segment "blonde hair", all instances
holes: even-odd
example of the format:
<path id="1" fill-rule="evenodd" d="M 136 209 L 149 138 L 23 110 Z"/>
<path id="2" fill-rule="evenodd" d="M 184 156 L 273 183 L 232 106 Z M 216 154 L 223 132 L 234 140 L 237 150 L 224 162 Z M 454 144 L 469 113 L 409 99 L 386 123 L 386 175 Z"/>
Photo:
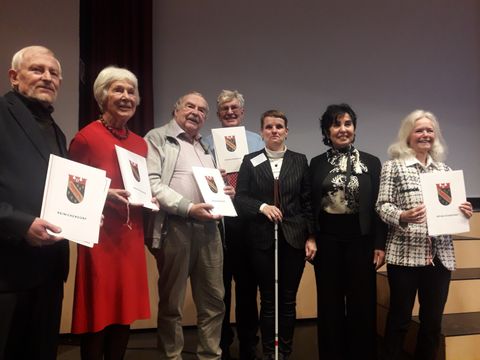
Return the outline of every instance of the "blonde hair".
<path id="1" fill-rule="evenodd" d="M 217 99 L 217 110 L 219 109 L 221 105 L 227 102 L 229 102 L 235 99 L 238 100 L 239 105 L 242 109 L 244 107 L 245 101 L 243 95 L 236 90 L 222 90 L 218 96 Z"/>
<path id="2" fill-rule="evenodd" d="M 415 155 L 414 150 L 410 147 L 408 142 L 412 131 L 414 129 L 416 121 L 425 118 L 429 119 L 432 122 L 435 134 L 435 138 L 430 151 L 429 154 L 434 161 L 443 161 L 445 158 L 447 149 L 441 132 L 439 124 L 434 114 L 428 111 L 422 110 L 415 110 L 406 116 L 402 121 L 400 128 L 398 132 L 397 139 L 393 144 L 389 146 L 388 151 L 389 156 L 393 159 L 404 159 Z"/>

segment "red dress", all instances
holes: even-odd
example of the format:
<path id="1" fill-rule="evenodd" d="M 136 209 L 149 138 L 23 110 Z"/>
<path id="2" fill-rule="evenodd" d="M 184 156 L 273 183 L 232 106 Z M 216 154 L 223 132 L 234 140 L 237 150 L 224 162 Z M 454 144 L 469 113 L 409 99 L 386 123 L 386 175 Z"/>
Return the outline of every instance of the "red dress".
<path id="1" fill-rule="evenodd" d="M 79 245 L 77 262 L 72 327 L 72 333 L 97 332 L 112 324 L 129 324 L 138 319 L 149 319 L 150 313 L 148 285 L 144 244 L 142 208 L 130 206 L 131 231 L 125 224 L 127 219 L 127 207 L 107 200 L 104 210 L 104 223 L 100 230 L 99 243 L 92 248 Z M 130 132 L 126 139 L 119 139 L 113 136 L 98 120 L 79 131 L 71 142 L 69 151 L 71 159 L 106 171 L 106 175 L 111 179 L 110 188 L 122 189 L 124 188 L 114 146 L 115 144 L 143 156 L 147 155 L 147 145 L 141 137 Z"/>

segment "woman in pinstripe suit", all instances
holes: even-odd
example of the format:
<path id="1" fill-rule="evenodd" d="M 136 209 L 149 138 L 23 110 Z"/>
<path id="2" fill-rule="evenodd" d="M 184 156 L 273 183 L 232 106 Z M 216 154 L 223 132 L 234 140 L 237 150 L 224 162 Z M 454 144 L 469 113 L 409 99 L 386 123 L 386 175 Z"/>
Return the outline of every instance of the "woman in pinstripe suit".
<path id="1" fill-rule="evenodd" d="M 261 133 L 265 143 L 265 149 L 246 155 L 241 166 L 238 178 L 236 201 L 238 211 L 249 218 L 248 239 L 252 252 L 252 258 L 261 294 L 261 307 L 260 322 L 264 359 L 273 359 L 274 351 L 274 315 L 275 311 L 274 292 L 274 223 L 278 221 L 279 227 L 278 235 L 279 267 L 279 349 L 280 359 L 287 359 L 292 351 L 292 343 L 295 320 L 296 295 L 306 260 L 312 260 L 316 252 L 316 245 L 313 233 L 308 167 L 305 155 L 288 150 L 285 143 L 288 132 L 287 124 L 288 120 L 284 113 L 276 110 L 270 110 L 261 115 Z M 274 179 L 278 179 L 279 187 L 279 204 L 274 204 Z"/>

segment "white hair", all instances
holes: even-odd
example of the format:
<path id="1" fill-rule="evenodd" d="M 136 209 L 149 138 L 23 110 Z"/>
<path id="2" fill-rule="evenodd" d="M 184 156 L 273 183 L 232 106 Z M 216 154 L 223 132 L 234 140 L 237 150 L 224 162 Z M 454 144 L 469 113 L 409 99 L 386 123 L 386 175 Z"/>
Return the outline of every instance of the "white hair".
<path id="1" fill-rule="evenodd" d="M 31 46 L 25 47 L 15 53 L 12 58 L 11 65 L 11 69 L 18 71 L 20 68 L 24 60 L 25 54 L 28 52 L 34 52 L 47 54 L 52 56 L 56 61 L 58 65 L 60 73 L 60 77 L 61 79 L 61 74 L 62 72 L 60 63 L 53 52 L 49 49 L 43 46 L 35 45 Z"/>
<path id="2" fill-rule="evenodd" d="M 132 72 L 127 69 L 114 66 L 108 66 L 101 71 L 98 75 L 94 83 L 93 88 L 94 96 L 96 100 L 101 112 L 104 113 L 104 104 L 107 97 L 109 86 L 114 82 L 123 80 L 127 81 L 133 85 L 134 89 L 134 94 L 136 98 L 136 105 L 139 105 L 140 101 L 140 97 L 138 89 L 138 81 L 136 76 Z"/>
<path id="3" fill-rule="evenodd" d="M 206 104 L 206 114 L 204 115 L 208 115 L 209 109 L 208 103 L 205 98 L 200 92 L 196 91 L 192 91 L 185 94 L 178 98 L 174 105 L 172 112 L 172 116 L 175 116 L 175 111 L 179 110 L 182 105 L 185 98 L 186 97 L 190 95 L 195 95 L 200 97 L 204 99 Z"/>

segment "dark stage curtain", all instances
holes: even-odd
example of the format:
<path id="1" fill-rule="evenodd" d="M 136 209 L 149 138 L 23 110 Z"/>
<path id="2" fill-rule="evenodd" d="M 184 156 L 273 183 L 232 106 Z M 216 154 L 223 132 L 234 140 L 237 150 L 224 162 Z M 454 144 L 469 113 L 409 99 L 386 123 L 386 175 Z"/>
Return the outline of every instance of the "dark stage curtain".
<path id="1" fill-rule="evenodd" d="M 113 65 L 127 68 L 135 74 L 139 81 L 139 89 L 141 101 L 134 118 L 130 119 L 128 125 L 131 130 L 142 136 L 153 127 L 152 42 L 152 0 L 80 0 L 80 82 L 79 129 L 99 117 L 99 110 L 93 95 L 93 84 L 99 72 L 106 66 Z"/>

